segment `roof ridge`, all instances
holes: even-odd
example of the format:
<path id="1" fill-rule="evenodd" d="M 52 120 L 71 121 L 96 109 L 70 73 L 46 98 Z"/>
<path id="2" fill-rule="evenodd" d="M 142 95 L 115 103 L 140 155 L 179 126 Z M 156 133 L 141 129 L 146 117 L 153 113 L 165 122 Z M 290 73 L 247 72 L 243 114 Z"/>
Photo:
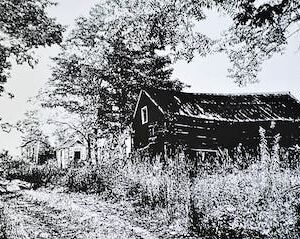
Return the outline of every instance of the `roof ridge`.
<path id="1" fill-rule="evenodd" d="M 166 91 L 170 92 L 187 94 L 194 95 L 204 95 L 229 96 L 245 96 L 250 95 L 248 96 L 261 95 L 289 95 L 293 96 L 290 91 L 281 91 L 265 92 L 261 92 L 239 93 L 215 93 L 203 92 L 197 93 L 199 92 L 193 92 L 179 91 L 168 89 L 149 88 L 148 88 L 144 90 L 146 91 L 150 90 L 159 91 Z"/>
<path id="2" fill-rule="evenodd" d="M 201 93 L 187 92 L 185 92 L 182 91 L 178 93 L 182 93 L 194 95 L 208 95 L 225 96 L 246 96 L 265 95 L 291 95 L 290 91 L 286 91 L 270 92 L 260 92 L 242 93 L 211 93 L 205 92 Z"/>
<path id="3" fill-rule="evenodd" d="M 210 93 L 195 93 L 158 89 L 148 89 L 149 95 L 153 96 L 159 106 L 166 112 L 178 113 L 183 116 L 198 117 L 205 119 L 213 119 L 218 120 L 225 117 L 227 121 L 233 118 L 238 118 L 240 120 L 247 117 L 250 120 L 260 120 L 281 119 L 288 120 L 296 117 L 300 119 L 300 111 L 296 112 L 292 112 L 292 107 L 300 108 L 300 101 L 297 101 L 290 92 L 277 92 L 239 93 L 218 93 L 214 94 Z M 235 108 L 225 107 L 223 106 L 231 102 L 235 104 Z M 203 109 L 204 113 L 201 113 L 199 109 Z"/>

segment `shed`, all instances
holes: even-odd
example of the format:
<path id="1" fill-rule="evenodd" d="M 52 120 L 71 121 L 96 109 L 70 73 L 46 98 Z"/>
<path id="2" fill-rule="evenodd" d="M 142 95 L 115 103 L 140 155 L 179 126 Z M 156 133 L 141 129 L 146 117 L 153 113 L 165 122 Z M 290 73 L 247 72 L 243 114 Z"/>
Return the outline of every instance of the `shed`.
<path id="1" fill-rule="evenodd" d="M 86 160 L 87 154 L 87 150 L 86 146 L 83 142 L 83 141 L 77 138 L 73 139 L 69 139 L 63 143 L 63 144 L 56 148 L 56 156 L 57 162 L 59 167 L 64 168 L 65 168 L 71 163 L 75 163 L 75 164 L 81 161 Z"/>
<path id="2" fill-rule="evenodd" d="M 267 130 L 267 135 L 280 133 L 281 137 L 280 144 L 284 146 L 294 145 L 299 143 L 300 135 L 300 104 L 298 100 L 289 93 L 231 94 L 212 94 L 202 93 L 198 94 L 156 89 L 141 90 L 133 116 L 132 127 L 133 149 L 151 148 L 155 152 L 161 152 L 180 145 L 192 151 L 205 151 L 216 150 L 219 148 L 231 148 L 235 147 L 241 143 L 250 147 L 257 147 L 259 140 L 259 128 L 260 126 Z"/>

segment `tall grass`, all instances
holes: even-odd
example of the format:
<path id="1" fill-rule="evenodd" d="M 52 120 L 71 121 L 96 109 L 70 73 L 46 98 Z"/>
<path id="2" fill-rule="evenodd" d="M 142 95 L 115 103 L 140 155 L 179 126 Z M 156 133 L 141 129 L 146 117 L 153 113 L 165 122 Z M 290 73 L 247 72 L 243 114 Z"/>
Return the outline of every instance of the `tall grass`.
<path id="1" fill-rule="evenodd" d="M 224 169 L 214 173 L 207 174 L 197 177 L 194 186 L 194 199 L 196 203 L 197 219 L 196 228 L 199 235 L 204 237 L 219 238 L 300 238 L 299 230 L 300 180 L 300 168 L 291 169 L 288 167 L 280 167 L 280 158 L 279 135 L 274 136 L 271 142 L 267 141 L 264 130 L 260 129 L 261 140 L 260 141 L 259 160 L 243 170 L 236 170 L 229 171 Z"/>
<path id="2" fill-rule="evenodd" d="M 4 213 L 4 206 L 1 202 L 0 204 L 0 239 L 5 239 L 7 238 L 6 231 L 7 225 L 7 221 L 5 220 L 7 220 Z"/>
<path id="3" fill-rule="evenodd" d="M 50 164 L 38 167 L 33 165 L 29 166 L 19 162 L 10 162 L 6 176 L 34 181 L 38 185 L 56 184 L 67 187 L 70 191 L 105 194 L 112 198 L 119 200 L 129 200 L 138 208 L 143 208 L 147 211 L 160 212 L 160 219 L 173 230 L 181 234 L 186 234 L 192 231 L 203 238 L 299 238 L 300 214 L 300 168 L 295 160 L 299 161 L 300 151 L 296 146 L 287 150 L 280 147 L 280 135 L 275 135 L 271 141 L 267 139 L 264 129 L 260 129 L 260 143 L 258 151 L 244 150 L 240 144 L 231 155 L 225 150 L 218 155 L 208 155 L 205 160 L 186 157 L 182 154 L 177 154 L 172 157 L 166 158 L 160 156 L 150 157 L 146 152 L 137 152 L 129 158 L 124 157 L 119 147 L 111 147 L 110 151 L 101 157 L 97 165 L 84 164 L 71 167 L 64 171 Z"/>
<path id="4" fill-rule="evenodd" d="M 170 158 L 163 160 L 159 156 L 151 160 L 140 155 L 134 155 L 135 162 L 129 161 L 123 169 L 123 175 L 126 175 L 127 181 L 130 182 L 130 188 L 128 188 L 126 196 L 134 199 L 136 204 L 140 206 L 148 206 L 153 209 L 158 207 L 165 211 L 165 218 L 166 222 L 173 223 L 180 225 L 184 231 L 187 229 L 189 218 L 191 187 L 190 182 L 190 166 L 184 157 L 180 157 Z"/>

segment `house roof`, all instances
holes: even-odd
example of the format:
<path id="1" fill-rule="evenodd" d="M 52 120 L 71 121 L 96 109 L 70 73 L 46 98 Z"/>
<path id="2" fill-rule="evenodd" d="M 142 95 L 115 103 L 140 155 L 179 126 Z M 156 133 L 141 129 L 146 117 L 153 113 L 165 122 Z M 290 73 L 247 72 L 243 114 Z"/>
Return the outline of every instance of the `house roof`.
<path id="1" fill-rule="evenodd" d="M 77 143 L 84 145 L 83 144 L 83 143 L 80 139 L 76 138 L 74 139 L 69 139 L 64 142 L 58 147 L 57 146 L 56 150 L 60 149 L 69 148 L 73 146 Z"/>
<path id="2" fill-rule="evenodd" d="M 298 100 L 289 93 L 244 94 L 212 94 L 202 93 L 198 94 L 164 90 L 152 89 L 148 89 L 144 91 L 160 108 L 164 113 L 173 113 L 178 116 L 197 118 L 210 120 L 229 121 L 237 122 L 279 120 L 289 121 L 300 120 L 300 104 Z"/>
<path id="3" fill-rule="evenodd" d="M 38 142 L 46 146 L 50 144 L 42 140 L 36 139 L 32 139 L 34 140 L 30 140 L 26 142 L 23 142 L 20 147 L 23 148 L 30 145 L 38 143 Z"/>

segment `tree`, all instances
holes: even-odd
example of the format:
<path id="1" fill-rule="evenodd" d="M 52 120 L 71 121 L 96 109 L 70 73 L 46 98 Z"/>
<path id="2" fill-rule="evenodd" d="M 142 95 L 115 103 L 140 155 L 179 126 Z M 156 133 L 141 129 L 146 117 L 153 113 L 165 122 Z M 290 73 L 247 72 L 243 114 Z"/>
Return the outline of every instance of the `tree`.
<path id="1" fill-rule="evenodd" d="M 148 44 L 149 42 L 154 43 L 161 49 L 168 49 L 174 59 L 185 59 L 189 61 L 197 54 L 204 56 L 210 53 L 219 52 L 226 52 L 233 66 L 229 69 L 230 76 L 241 86 L 256 81 L 262 63 L 277 53 L 283 52 L 289 38 L 299 31 L 298 25 L 300 18 L 300 2 L 296 0 L 273 0 L 269 1 L 247 0 L 238 0 L 234 1 L 228 0 L 187 0 L 183 1 L 171 0 L 160 1 L 156 0 L 145 1 L 139 0 L 132 1 L 122 0 L 108 0 L 103 4 L 98 4 L 91 12 L 91 20 L 80 19 L 92 29 L 98 29 L 100 21 L 102 30 L 89 34 L 88 28 L 83 28 L 76 33 L 74 44 L 85 44 L 96 45 L 108 36 L 112 36 L 118 31 L 122 30 L 127 46 L 131 48 Z M 199 22 L 206 19 L 205 9 L 217 9 L 221 14 L 225 14 L 232 19 L 232 25 L 224 32 L 224 36 L 219 39 L 211 39 L 194 27 Z M 79 37 L 83 34 L 89 35 L 89 37 Z"/>
<path id="2" fill-rule="evenodd" d="M 77 22 L 77 27 L 73 31 L 65 43 L 59 56 L 55 58 L 56 66 L 53 70 L 52 78 L 48 81 L 48 86 L 45 90 L 43 98 L 44 106 L 55 107 L 60 106 L 71 112 L 83 115 L 97 115 L 97 125 L 103 130 L 108 128 L 124 129 L 129 123 L 140 89 L 144 87 L 154 87 L 179 90 L 183 89 L 183 84 L 176 80 L 170 80 L 172 69 L 170 68 L 171 60 L 168 56 L 158 54 L 161 47 L 154 43 L 148 43 L 134 48 L 127 45 L 126 40 L 123 36 L 124 32 L 120 29 L 100 39 L 96 40 L 90 37 L 98 34 L 101 35 L 105 28 L 103 22 L 107 16 L 97 15 L 97 19 L 91 12 L 90 18 L 80 18 Z"/>
<path id="3" fill-rule="evenodd" d="M 46 92 L 44 105 L 52 107 L 61 106 L 69 111 L 85 115 L 97 115 L 96 123 L 104 129 L 116 123 L 120 124 L 122 128 L 127 125 L 137 96 L 138 88 L 155 86 L 161 88 L 182 89 L 183 85 L 178 82 L 170 81 L 172 70 L 170 66 L 176 59 L 185 59 L 189 61 L 197 54 L 204 56 L 210 53 L 223 51 L 227 53 L 232 63 L 230 74 L 240 86 L 256 80 L 262 62 L 277 52 L 283 52 L 290 30 L 299 19 L 299 5 L 298 1 L 275 0 L 268 3 L 260 3 L 254 0 L 223 1 L 219 0 L 208 0 L 184 1 L 170 0 L 160 1 L 156 0 L 144 1 L 107 0 L 104 4 L 98 4 L 92 9 L 88 18 L 78 18 L 75 27 L 62 47 L 62 52 L 54 59 L 56 64 Z M 224 33 L 224 37 L 219 39 L 210 39 L 195 28 L 196 24 L 205 19 L 204 9 L 216 9 L 221 13 L 225 13 L 232 18 L 232 26 Z"/>
<path id="4" fill-rule="evenodd" d="M 132 82 L 137 79 L 143 79 L 135 84 L 139 87 L 144 87 L 150 75 L 154 73 L 158 67 L 165 70 L 177 59 L 185 59 L 189 61 L 197 54 L 204 56 L 210 53 L 218 51 L 226 52 L 232 64 L 230 75 L 240 86 L 256 80 L 262 62 L 277 52 L 282 52 L 287 41 L 289 31 L 299 19 L 299 3 L 295 0 L 290 1 L 284 0 L 271 1 L 267 3 L 250 0 L 227 1 L 213 0 L 180 1 L 172 0 L 160 1 L 156 0 L 144 1 L 107 0 L 104 4 L 98 4 L 92 9 L 88 18 L 79 18 L 75 28 L 65 43 L 62 53 L 55 60 L 57 64 L 50 84 L 54 89 L 52 96 L 60 94 L 60 101 L 67 94 L 80 96 L 85 95 L 83 102 L 91 103 L 87 98 L 88 94 L 92 101 L 98 105 L 96 109 L 103 114 L 111 105 L 115 104 L 125 112 L 133 109 L 124 107 L 123 101 L 131 102 L 128 98 L 128 89 L 124 90 L 124 86 L 132 87 Z M 232 18 L 232 26 L 224 33 L 224 37 L 220 39 L 211 39 L 195 29 L 195 25 L 206 18 L 204 9 L 216 9 L 221 13 L 225 13 Z M 68 109 L 76 107 L 82 112 L 82 104 L 75 104 L 75 100 L 59 103 Z M 169 68 L 165 73 L 159 76 L 159 80 L 152 85 L 157 85 L 163 78 L 169 79 L 172 73 Z M 159 56 L 158 52 L 167 52 L 169 55 Z M 161 65 L 152 64 L 158 58 Z M 144 73 L 148 77 L 141 77 Z M 123 100 L 121 94 L 126 95 Z M 124 122 L 128 121 L 124 115 Z M 128 81 L 132 77 L 136 79 Z M 117 89 L 122 89 L 120 93 Z M 116 98 L 120 102 L 115 102 Z"/>
<path id="5" fill-rule="evenodd" d="M 284 52 L 286 46 L 289 38 L 295 35 L 300 30 L 298 25 L 300 18 L 300 2 L 296 0 L 281 0 L 262 2 L 251 0 L 240 0 L 238 1 L 224 1 L 221 5 L 225 11 L 233 18 L 233 26 L 229 28 L 226 33 L 225 38 L 220 41 L 220 50 L 225 51 L 232 63 L 232 67 L 230 70 L 230 76 L 240 85 L 245 85 L 249 83 L 257 81 L 257 76 L 263 62 L 271 57 L 276 53 L 280 53 Z"/>
<path id="6" fill-rule="evenodd" d="M 32 156 L 36 163 L 41 163 L 41 161 L 45 161 L 47 159 L 53 154 L 52 149 L 52 148 L 49 141 L 48 136 L 45 135 L 42 129 L 42 125 L 40 120 L 38 116 L 38 111 L 36 110 L 32 110 L 34 111 L 29 111 L 25 113 L 25 119 L 22 121 L 18 123 L 19 130 L 22 132 L 21 140 L 22 138 L 21 147 L 25 149 L 27 148 L 34 149 L 35 153 L 34 151 L 31 156 Z"/>
<path id="7" fill-rule="evenodd" d="M 55 129 L 54 135 L 56 139 L 59 144 L 65 143 L 66 141 L 75 138 L 73 137 L 78 137 L 86 143 L 87 155 L 87 159 L 90 160 L 92 159 L 92 155 L 93 149 L 97 154 L 97 150 L 95 147 L 97 146 L 95 141 L 97 137 L 97 133 L 95 130 L 96 128 L 94 124 L 95 120 L 89 118 L 94 115 L 85 115 L 76 114 L 77 118 L 63 111 L 58 111 L 56 117 L 49 119 L 48 123 L 56 126 L 56 131 Z"/>
<path id="8" fill-rule="evenodd" d="M 40 46 L 50 46 L 53 44 L 61 44 L 63 28 L 60 24 L 56 23 L 55 19 L 49 17 L 46 12 L 46 8 L 55 4 L 48 0 L 28 0 L 24 1 L 20 0 L 1 0 L 0 3 L 0 77 L 0 96 L 4 89 L 3 85 L 9 77 L 9 72 L 11 68 L 13 59 L 19 64 L 28 63 L 32 68 L 37 61 L 34 56 L 34 49 Z"/>

